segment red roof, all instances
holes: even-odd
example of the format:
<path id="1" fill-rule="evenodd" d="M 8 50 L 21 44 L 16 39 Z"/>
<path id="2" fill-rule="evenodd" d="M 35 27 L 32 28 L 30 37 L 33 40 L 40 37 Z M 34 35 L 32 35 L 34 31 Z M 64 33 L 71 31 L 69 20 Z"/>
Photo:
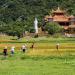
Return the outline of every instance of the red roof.
<path id="1" fill-rule="evenodd" d="M 63 26 L 66 31 L 69 27 L 70 26 Z"/>
<path id="2" fill-rule="evenodd" d="M 72 15 L 68 18 L 75 18 L 75 16 Z"/>
<path id="3" fill-rule="evenodd" d="M 56 13 L 64 13 L 66 11 L 61 10 L 58 6 L 58 9 L 54 11 L 54 10 L 51 12 Z"/>
<path id="4" fill-rule="evenodd" d="M 60 16 L 55 15 L 53 18 L 53 21 L 62 22 L 63 22 L 67 21 L 68 23 L 68 18 L 67 17 L 62 15 Z"/>

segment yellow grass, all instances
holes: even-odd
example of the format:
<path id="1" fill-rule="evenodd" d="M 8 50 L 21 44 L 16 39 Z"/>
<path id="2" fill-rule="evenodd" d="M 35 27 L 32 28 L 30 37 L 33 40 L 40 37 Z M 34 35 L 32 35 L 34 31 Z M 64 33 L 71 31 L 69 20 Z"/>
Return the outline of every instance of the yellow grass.
<path id="1" fill-rule="evenodd" d="M 61 43 L 59 46 L 59 50 L 56 49 L 56 44 L 51 43 L 53 44 L 49 43 L 35 43 L 34 48 L 32 49 L 29 47 L 33 44 L 31 43 L 1 43 L 0 46 L 0 52 L 2 52 L 4 47 L 7 46 L 8 47 L 8 51 L 10 51 L 10 48 L 13 46 L 15 46 L 15 52 L 18 51 L 22 50 L 21 49 L 21 46 L 25 44 L 26 44 L 27 48 L 27 53 L 25 54 L 30 55 L 48 55 L 46 56 L 53 55 L 60 55 L 73 54 L 71 55 L 75 54 L 75 45 L 73 42 L 72 44 L 68 43 Z"/>

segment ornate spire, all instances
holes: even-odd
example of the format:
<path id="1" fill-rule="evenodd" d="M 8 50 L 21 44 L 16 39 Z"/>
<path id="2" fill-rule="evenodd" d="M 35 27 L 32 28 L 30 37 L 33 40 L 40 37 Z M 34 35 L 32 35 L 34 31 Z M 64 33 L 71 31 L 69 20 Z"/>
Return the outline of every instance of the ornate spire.
<path id="1" fill-rule="evenodd" d="M 72 15 L 68 18 L 75 18 L 74 15 Z"/>
<path id="2" fill-rule="evenodd" d="M 52 12 L 53 13 L 65 13 L 65 11 L 61 10 L 59 6 L 57 9 Z"/>
<path id="3" fill-rule="evenodd" d="M 60 10 L 60 8 L 59 6 L 57 10 Z"/>

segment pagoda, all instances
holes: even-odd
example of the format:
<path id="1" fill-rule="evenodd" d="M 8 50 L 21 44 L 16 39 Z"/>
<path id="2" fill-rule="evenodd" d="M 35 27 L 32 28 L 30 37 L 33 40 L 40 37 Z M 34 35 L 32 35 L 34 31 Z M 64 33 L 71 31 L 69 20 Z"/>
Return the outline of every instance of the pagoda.
<path id="1" fill-rule="evenodd" d="M 56 10 L 52 10 L 51 14 L 46 16 L 45 15 L 44 21 L 45 19 L 45 23 L 48 22 L 56 22 L 61 26 L 64 28 L 65 32 L 70 33 L 73 29 L 75 33 L 75 17 L 73 15 L 69 16 L 67 15 L 66 11 L 62 10 L 58 7 Z"/>

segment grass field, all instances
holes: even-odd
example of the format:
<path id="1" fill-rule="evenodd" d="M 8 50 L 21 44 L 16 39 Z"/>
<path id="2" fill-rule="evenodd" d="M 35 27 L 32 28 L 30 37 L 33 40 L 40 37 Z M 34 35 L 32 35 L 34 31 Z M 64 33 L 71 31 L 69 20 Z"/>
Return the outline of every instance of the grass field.
<path id="1" fill-rule="evenodd" d="M 62 57 L 29 57 L 22 55 L 18 55 L 20 56 L 15 55 L 14 57 L 7 57 L 7 59 L 1 59 L 0 62 L 0 75 L 75 75 L 75 60 L 74 56 Z"/>
<path id="2" fill-rule="evenodd" d="M 75 68 L 75 38 L 46 38 L 44 37 L 40 38 L 42 37 L 38 38 L 23 38 L 18 40 L 14 40 L 16 39 L 11 37 L 4 38 L 0 37 L 0 75 L 75 75 L 75 70 L 74 72 Z M 4 58 L 4 55 L 3 57 L 2 53 L 4 46 L 8 46 L 8 54 L 7 58 Z M 21 47 L 24 44 L 28 45 L 27 46 L 27 50 L 25 54 L 24 54 L 20 51 Z M 11 46 L 15 46 L 15 52 L 14 56 L 11 56 L 10 54 L 10 50 Z M 32 42 L 35 42 L 34 49 L 31 49 L 30 47 L 32 44 Z M 59 46 L 59 50 L 56 50 L 56 45 L 57 43 L 61 44 Z"/>

